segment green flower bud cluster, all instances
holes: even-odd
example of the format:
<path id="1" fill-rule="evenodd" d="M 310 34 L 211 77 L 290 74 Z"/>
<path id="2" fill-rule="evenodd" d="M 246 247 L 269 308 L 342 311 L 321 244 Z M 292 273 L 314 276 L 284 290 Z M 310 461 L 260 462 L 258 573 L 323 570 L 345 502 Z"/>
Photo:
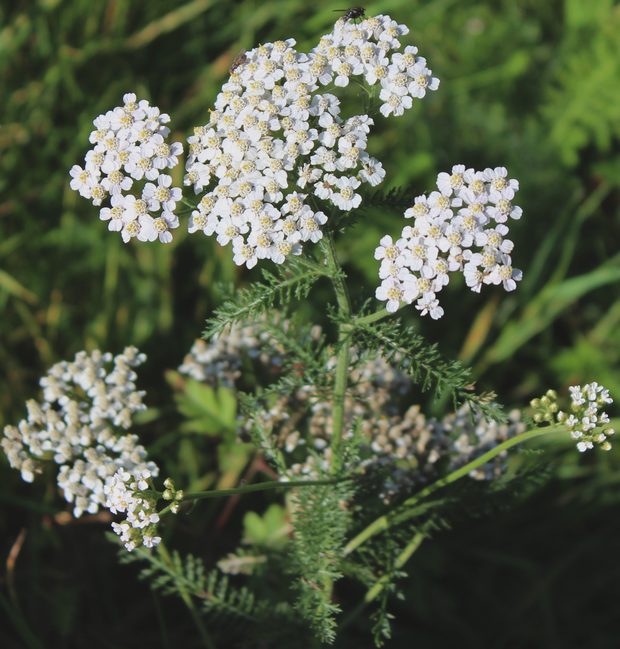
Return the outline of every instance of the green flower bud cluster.
<path id="1" fill-rule="evenodd" d="M 554 390 L 548 390 L 542 397 L 531 400 L 530 405 L 534 410 L 533 419 L 536 424 L 552 424 L 556 423 L 556 418 L 559 408 L 557 402 L 557 392 Z"/>
<path id="2" fill-rule="evenodd" d="M 164 482 L 165 489 L 162 495 L 162 498 L 167 501 L 171 501 L 168 509 L 174 514 L 178 513 L 180 504 L 184 497 L 184 491 L 180 489 L 177 490 L 172 479 L 168 477 Z"/>

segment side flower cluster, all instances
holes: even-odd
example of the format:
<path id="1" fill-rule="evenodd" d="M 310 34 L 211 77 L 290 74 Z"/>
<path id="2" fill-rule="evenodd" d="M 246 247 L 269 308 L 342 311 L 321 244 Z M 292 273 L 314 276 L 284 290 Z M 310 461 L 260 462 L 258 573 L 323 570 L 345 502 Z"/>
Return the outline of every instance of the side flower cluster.
<path id="1" fill-rule="evenodd" d="M 573 439 L 577 440 L 577 449 L 581 452 L 592 449 L 596 443 L 605 451 L 612 449 L 609 439 L 615 432 L 611 426 L 608 414 L 600 409 L 613 401 L 608 390 L 596 382 L 569 387 L 570 399 L 570 414 L 558 409 L 557 394 L 554 390 L 549 390 L 541 398 L 532 400 L 531 404 L 534 409 L 534 421 L 540 424 L 545 423 L 552 424 L 556 423 L 564 424 L 569 430 Z"/>
<path id="2" fill-rule="evenodd" d="M 0 444 L 12 467 L 20 471 L 23 479 L 31 483 L 47 462 L 58 464 L 57 482 L 66 500 L 73 505 L 74 516 L 78 517 L 85 513 L 95 514 L 102 508 L 127 514 L 127 521 L 114 527 L 130 550 L 140 541 L 147 546 L 158 543 L 153 524 L 157 522 L 155 503 L 144 493 L 149 487 L 149 480 L 159 474 L 158 465 L 148 460 L 146 451 L 134 434 L 119 434 L 117 430 L 128 430 L 135 413 L 145 409 L 143 401 L 144 392 L 136 389 L 134 368 L 143 363 L 146 357 L 133 347 L 128 347 L 120 354 L 79 352 L 71 362 L 64 361 L 54 365 L 40 382 L 44 397 L 41 401 L 29 400 L 27 404 L 28 417 L 14 426 L 5 426 Z M 141 531 L 129 533 L 127 526 Z"/>
<path id="3" fill-rule="evenodd" d="M 387 311 L 395 312 L 402 303 L 415 304 L 422 315 L 429 314 L 434 320 L 444 315 L 436 295 L 449 283 L 449 272 L 461 271 L 469 288 L 478 293 L 483 284 L 502 285 L 506 291 L 513 291 L 523 272 L 512 267 L 511 252 L 514 244 L 505 236 L 509 233 L 508 219 L 520 219 L 523 210 L 512 202 L 518 188 L 518 181 L 507 178 L 507 170 L 502 167 L 477 171 L 456 164 L 450 173 L 439 173 L 437 180 L 437 191 L 416 197 L 412 206 L 404 212 L 404 217 L 413 219 L 413 225 L 404 227 L 399 238 L 395 242 L 390 235 L 384 236 L 375 251 L 375 258 L 381 261 L 379 276 L 382 281 L 376 292 L 377 299 L 386 302 Z"/>
<path id="4" fill-rule="evenodd" d="M 244 54 L 234 65 L 229 79 L 218 96 L 208 124 L 197 128 L 189 139 L 186 182 L 202 197 L 190 220 L 189 231 L 216 236 L 220 246 L 232 243 L 235 263 L 252 268 L 260 258 L 282 263 L 288 256 L 300 254 L 303 242 L 320 240 L 328 216 L 315 205 L 318 198 L 344 211 L 359 207 L 362 198 L 358 190 L 362 183 L 378 185 L 385 175 L 382 164 L 367 153 L 367 138 L 374 120 L 364 114 L 342 119 L 340 101 L 334 94 L 318 92 L 327 83 L 343 88 L 355 77 L 361 77 L 369 84 L 381 84 L 382 113 L 398 115 L 411 106 L 413 97 L 421 97 L 439 85 L 414 47 L 408 47 L 400 54 L 398 37 L 409 32 L 405 25 L 399 25 L 387 16 L 376 16 L 357 24 L 339 19 L 331 33 L 323 37 L 317 47 L 308 54 L 296 52 L 293 39 L 265 44 Z"/>
<path id="5" fill-rule="evenodd" d="M 597 444 L 604 450 L 611 450 L 611 445 L 608 439 L 616 431 L 609 425 L 610 421 L 608 414 L 600 409 L 605 405 L 613 403 L 608 390 L 596 382 L 592 382 L 583 386 L 573 386 L 569 388 L 571 400 L 571 414 L 558 413 L 558 420 L 567 425 L 573 438 L 577 440 L 577 449 L 582 452 L 593 448 L 593 444 Z"/>
<path id="6" fill-rule="evenodd" d="M 100 206 L 109 198 L 108 204 L 100 210 L 100 219 L 108 222 L 109 231 L 120 231 L 124 243 L 135 237 L 141 241 L 153 241 L 157 239 L 163 243 L 168 243 L 173 239 L 170 230 L 179 226 L 178 218 L 174 213 L 176 203 L 181 199 L 181 189 L 172 187 L 172 178 L 163 171 L 175 167 L 182 150 L 182 144 L 178 142 L 167 144 L 166 139 L 170 131 L 166 124 L 170 121 L 170 117 L 145 100 L 138 101 L 134 93 L 126 93 L 123 98 L 123 105 L 98 116 L 94 121 L 95 129 L 88 138 L 94 147 L 86 153 L 84 168 L 74 164 L 70 172 L 72 178 L 70 186 L 85 198 L 90 199 L 95 206 Z M 135 192 L 134 180 L 141 185 L 140 192 Z"/>

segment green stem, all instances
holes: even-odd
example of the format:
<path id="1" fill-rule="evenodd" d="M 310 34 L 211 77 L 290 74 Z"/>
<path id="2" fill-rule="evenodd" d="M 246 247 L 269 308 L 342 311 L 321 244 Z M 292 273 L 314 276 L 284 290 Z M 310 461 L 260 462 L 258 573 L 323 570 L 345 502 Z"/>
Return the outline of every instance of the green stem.
<path id="1" fill-rule="evenodd" d="M 192 618 L 204 645 L 208 649 L 216 649 L 216 645 L 204 625 L 190 595 L 181 583 L 177 582 L 176 585 L 179 591 L 180 595 L 189 611 Z M 163 542 L 157 546 L 157 550 L 163 560 L 168 566 L 172 566 L 172 559 Z"/>
<path id="2" fill-rule="evenodd" d="M 362 613 L 366 606 L 378 597 L 391 580 L 391 574 L 384 574 L 367 592 L 365 596 L 354 609 L 342 622 L 339 627 L 340 632 L 351 624 Z M 403 567 L 416 550 L 419 548 L 425 537 L 423 533 L 417 533 L 398 556 L 394 565 L 394 571 L 398 570 Z"/>
<path id="3" fill-rule="evenodd" d="M 384 574 L 367 592 L 364 598 L 358 604 L 343 620 L 339 626 L 339 631 L 341 632 L 352 624 L 360 615 L 364 610 L 368 604 L 378 597 L 382 591 L 391 580 L 390 574 Z M 405 563 L 420 546 L 425 537 L 422 533 L 417 533 L 410 542 L 397 558 L 395 564 L 395 570 L 402 568 Z"/>
<path id="4" fill-rule="evenodd" d="M 326 238 L 326 243 L 323 247 L 326 255 L 326 260 L 337 302 L 340 321 L 338 325 L 338 342 L 339 348 L 337 356 L 334 384 L 332 414 L 332 434 L 331 443 L 332 463 L 331 468 L 332 474 L 336 474 L 340 471 L 342 462 L 341 453 L 341 448 L 344 420 L 345 399 L 349 364 L 351 326 L 348 322 L 351 316 L 351 308 L 348 293 L 337 258 L 333 239 L 331 232 Z"/>
<path id="5" fill-rule="evenodd" d="M 309 486 L 321 486 L 335 484 L 352 478 L 347 477 L 345 478 L 318 480 L 290 481 L 269 481 L 232 488 L 188 493 L 183 496 L 182 501 L 206 499 L 214 498 L 279 489 L 291 489 Z"/>
<path id="6" fill-rule="evenodd" d="M 566 430 L 565 426 L 549 426 L 551 427 L 538 428 L 527 431 L 505 441 L 494 448 L 426 487 L 406 500 L 395 510 L 376 519 L 346 545 L 344 549 L 344 556 L 348 555 L 372 537 L 386 530 L 396 521 L 401 522 L 415 514 L 411 511 L 416 504 L 436 491 L 460 479 L 512 447 L 539 436 Z"/>
<path id="7" fill-rule="evenodd" d="M 394 571 L 401 569 L 413 554 L 421 545 L 425 537 L 424 533 L 417 532 L 412 539 L 399 555 L 396 560 L 394 566 Z M 368 590 L 364 599 L 364 603 L 367 604 L 377 598 L 388 583 L 390 582 L 391 578 L 389 574 L 385 574 L 378 580 L 372 588 Z"/>
<path id="8" fill-rule="evenodd" d="M 384 308 L 365 316 L 357 317 L 353 320 L 352 325 L 353 328 L 370 324 L 383 319 L 388 316 L 393 314 L 389 312 Z"/>

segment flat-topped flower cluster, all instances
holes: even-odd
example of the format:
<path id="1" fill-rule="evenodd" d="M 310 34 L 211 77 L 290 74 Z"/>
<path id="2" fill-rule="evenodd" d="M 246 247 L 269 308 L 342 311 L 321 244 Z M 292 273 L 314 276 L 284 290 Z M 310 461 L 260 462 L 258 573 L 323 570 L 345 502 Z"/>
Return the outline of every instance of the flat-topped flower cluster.
<path id="1" fill-rule="evenodd" d="M 319 93 L 320 88 L 329 84 L 344 88 L 355 77 L 380 87 L 381 113 L 400 115 L 429 90 L 437 89 L 438 83 L 415 47 L 409 45 L 401 53 L 399 37 L 410 31 L 387 16 L 378 16 L 355 23 L 341 19 L 309 54 L 296 52 L 293 39 L 265 44 L 246 53 L 234 65 L 229 79 L 218 96 L 208 124 L 197 128 L 188 140 L 190 145 L 185 182 L 202 196 L 190 220 L 189 231 L 215 235 L 222 246 L 232 242 L 235 263 L 253 267 L 259 258 L 281 263 L 290 255 L 300 255 L 304 241 L 318 242 L 328 215 L 318 207 L 317 199 L 344 211 L 359 207 L 362 198 L 358 190 L 362 182 L 377 186 L 385 175 L 382 164 L 367 153 L 367 140 L 373 121 L 366 113 L 342 118 L 340 100 L 333 93 Z"/>
<path id="2" fill-rule="evenodd" d="M 79 352 L 71 362 L 63 361 L 54 365 L 40 381 L 43 392 L 43 401 L 28 400 L 27 405 L 28 416 L 16 426 L 6 426 L 0 444 L 12 467 L 18 469 L 25 481 L 30 482 L 42 471 L 45 463 L 53 462 L 59 465 L 57 482 L 66 500 L 73 505 L 73 515 L 78 517 L 85 513 L 95 514 L 103 507 L 112 511 L 125 513 L 127 521 L 112 525 L 129 550 L 141 544 L 151 547 L 159 542 L 155 526 L 158 519 L 154 502 L 144 491 L 149 489 L 149 481 L 159 474 L 158 465 L 148 460 L 146 451 L 134 434 L 119 434 L 118 429 L 126 430 L 131 426 L 133 414 L 145 409 L 143 401 L 144 392 L 137 390 L 135 368 L 144 362 L 145 356 L 133 347 L 128 347 L 120 354 Z"/>
<path id="3" fill-rule="evenodd" d="M 148 479 L 157 475 L 152 473 L 138 472 L 120 468 L 106 483 L 105 487 L 106 501 L 105 506 L 114 514 L 125 514 L 125 520 L 112 523 L 112 527 L 128 551 L 132 550 L 141 545 L 150 548 L 154 547 L 161 542 L 161 537 L 157 535 L 157 524 L 160 519 L 157 510 L 157 496 L 149 494 L 149 484 Z"/>
<path id="4" fill-rule="evenodd" d="M 509 233 L 508 219 L 520 219 L 523 210 L 512 202 L 518 188 L 518 181 L 507 178 L 507 170 L 502 167 L 480 171 L 466 169 L 464 165 L 455 165 L 450 173 L 439 173 L 437 180 L 438 191 L 416 197 L 412 206 L 404 212 L 404 217 L 413 219 L 413 225 L 404 227 L 399 238 L 395 242 L 389 234 L 383 237 L 375 252 L 375 258 L 381 261 L 379 276 L 382 281 L 376 292 L 377 299 L 385 301 L 387 310 L 394 313 L 403 303 L 415 305 L 422 315 L 429 314 L 435 320 L 444 314 L 436 295 L 449 283 L 449 272 L 463 272 L 467 286 L 478 293 L 483 284 L 502 285 L 507 292 L 514 290 L 523 273 L 513 267 L 510 254 L 514 243 L 505 237 Z"/>
<path id="5" fill-rule="evenodd" d="M 170 121 L 170 117 L 145 100 L 138 101 L 135 94 L 128 93 L 123 96 L 123 105 L 98 116 L 94 121 L 96 129 L 90 133 L 89 141 L 95 146 L 86 153 L 84 168 L 74 164 L 70 172 L 72 178 L 70 186 L 85 198 L 90 199 L 95 206 L 100 206 L 109 197 L 109 204 L 100 210 L 100 218 L 108 223 L 109 230 L 121 232 L 122 239 L 126 242 L 135 237 L 142 242 L 158 240 L 166 244 L 173 239 L 170 230 L 179 226 L 174 210 L 181 197 L 181 189 L 172 187 L 172 178 L 163 171 L 177 165 L 183 147 L 179 141 L 168 145 L 166 139 L 170 132 L 166 124 Z M 135 192 L 134 181 L 138 181 L 142 186 L 140 192 Z"/>

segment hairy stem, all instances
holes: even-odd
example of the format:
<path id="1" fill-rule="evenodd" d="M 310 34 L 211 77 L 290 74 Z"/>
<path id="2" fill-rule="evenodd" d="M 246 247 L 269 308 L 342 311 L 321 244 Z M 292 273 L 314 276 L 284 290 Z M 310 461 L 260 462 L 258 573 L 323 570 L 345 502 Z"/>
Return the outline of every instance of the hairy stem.
<path id="1" fill-rule="evenodd" d="M 341 448 L 344 420 L 344 412 L 350 349 L 350 327 L 351 307 L 347 289 L 336 254 L 333 238 L 330 232 L 323 247 L 326 255 L 326 261 L 336 297 L 340 319 L 338 327 L 338 343 L 339 347 L 336 366 L 334 383 L 332 417 L 332 436 L 331 440 L 332 462 L 331 468 L 332 474 L 337 474 L 340 470 L 342 465 Z"/>
<path id="2" fill-rule="evenodd" d="M 406 500 L 394 510 L 376 519 L 349 542 L 344 549 L 344 556 L 348 555 L 372 537 L 388 529 L 392 524 L 406 520 L 415 515 L 414 508 L 419 502 L 441 488 L 460 479 L 512 447 L 539 436 L 560 431 L 566 431 L 565 426 L 551 426 L 549 427 L 532 429 L 505 441 L 494 448 L 444 477 L 429 485 Z"/>

